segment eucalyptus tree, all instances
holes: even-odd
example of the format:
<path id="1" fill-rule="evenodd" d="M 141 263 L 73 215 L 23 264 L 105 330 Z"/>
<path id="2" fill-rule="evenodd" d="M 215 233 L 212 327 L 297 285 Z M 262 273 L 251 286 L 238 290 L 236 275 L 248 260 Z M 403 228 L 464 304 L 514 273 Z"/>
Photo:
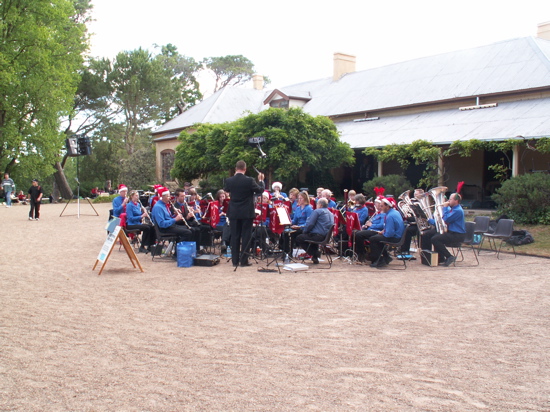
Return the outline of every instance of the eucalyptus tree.
<path id="1" fill-rule="evenodd" d="M 193 67 L 187 71 L 181 66 L 185 63 L 173 46 L 168 46 L 160 55 L 154 56 L 148 51 L 141 48 L 131 51 L 119 52 L 112 64 L 112 69 L 107 78 L 113 89 L 114 104 L 120 108 L 125 129 L 123 139 L 128 156 L 135 152 L 140 132 L 164 121 L 174 112 L 174 107 L 178 104 L 188 104 L 200 96 L 198 89 L 198 84 L 194 79 Z M 192 62 L 189 58 L 186 62 L 193 66 Z"/>
<path id="2" fill-rule="evenodd" d="M 204 58 L 203 62 L 206 68 L 214 74 L 215 82 L 214 92 L 215 92 L 227 86 L 234 86 L 243 84 L 250 80 L 254 72 L 254 64 L 247 58 L 241 55 L 229 55 L 225 56 Z"/>
<path id="3" fill-rule="evenodd" d="M 91 6 L 88 0 L 14 0 L 0 2 L 0 169 L 16 174 L 26 175 L 32 172 L 36 176 L 46 176 L 52 173 L 66 136 L 60 130 L 61 118 L 69 113 L 72 107 L 74 95 L 80 80 L 79 73 L 83 60 L 82 53 L 87 49 L 87 37 L 86 24 Z"/>

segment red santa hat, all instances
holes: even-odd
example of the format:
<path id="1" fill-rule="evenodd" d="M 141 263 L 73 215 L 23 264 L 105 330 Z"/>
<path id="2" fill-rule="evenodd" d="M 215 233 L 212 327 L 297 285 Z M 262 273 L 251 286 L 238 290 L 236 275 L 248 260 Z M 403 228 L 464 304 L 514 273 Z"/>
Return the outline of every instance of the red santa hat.
<path id="1" fill-rule="evenodd" d="M 162 196 L 166 195 L 170 195 L 170 193 L 169 189 L 161 186 L 162 187 L 158 188 L 158 193 Z"/>
<path id="2" fill-rule="evenodd" d="M 128 191 L 127 185 L 126 187 L 124 184 L 119 184 L 118 189 L 119 192 L 124 191 Z"/>
<path id="3" fill-rule="evenodd" d="M 392 207 L 394 206 L 392 201 L 390 201 L 395 199 L 384 197 L 385 196 L 380 196 L 380 198 L 381 202 L 386 204 Z"/>

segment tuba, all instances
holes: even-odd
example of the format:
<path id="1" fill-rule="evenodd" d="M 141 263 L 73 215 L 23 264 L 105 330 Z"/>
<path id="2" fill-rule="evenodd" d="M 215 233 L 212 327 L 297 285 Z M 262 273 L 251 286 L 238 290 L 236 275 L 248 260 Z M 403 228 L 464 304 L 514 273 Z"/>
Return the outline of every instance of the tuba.
<path id="1" fill-rule="evenodd" d="M 436 224 L 436 228 L 439 233 L 443 234 L 447 232 L 447 226 L 443 219 L 443 204 L 445 201 L 445 192 L 449 189 L 444 186 L 440 186 L 430 189 L 428 192 L 430 196 L 434 199 L 435 205 L 433 215 Z"/>
<path id="2" fill-rule="evenodd" d="M 415 198 L 417 201 L 425 216 L 425 218 L 423 217 L 417 216 L 417 226 L 420 231 L 423 232 L 430 229 L 430 224 L 428 221 L 429 219 L 433 219 L 433 215 L 431 209 L 433 207 L 430 202 L 430 197 L 428 193 L 425 193 L 423 189 L 416 189 L 414 193 Z"/>

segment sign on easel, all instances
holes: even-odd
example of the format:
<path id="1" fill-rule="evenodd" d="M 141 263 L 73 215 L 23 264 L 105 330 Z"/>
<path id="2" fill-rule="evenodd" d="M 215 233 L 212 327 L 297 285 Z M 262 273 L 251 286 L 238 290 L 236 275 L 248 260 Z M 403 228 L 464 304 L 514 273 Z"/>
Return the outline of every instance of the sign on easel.
<path id="1" fill-rule="evenodd" d="M 116 226 L 116 228 L 110 233 L 105 241 L 99 254 L 95 264 L 92 270 L 96 270 L 95 269 L 100 261 L 102 265 L 98 275 L 102 275 L 101 274 L 112 252 L 114 246 L 117 240 L 119 240 L 124 248 L 134 268 L 138 267 L 143 273 L 143 269 L 125 233 L 120 226 Z"/>

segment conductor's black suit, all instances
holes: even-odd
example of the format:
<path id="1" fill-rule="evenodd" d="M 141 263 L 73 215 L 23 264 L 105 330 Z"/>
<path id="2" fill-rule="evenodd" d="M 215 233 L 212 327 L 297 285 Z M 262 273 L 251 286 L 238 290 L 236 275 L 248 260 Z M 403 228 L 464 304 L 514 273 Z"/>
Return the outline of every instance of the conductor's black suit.
<path id="1" fill-rule="evenodd" d="M 232 258 L 233 267 L 238 265 L 241 253 L 241 244 L 244 249 L 247 245 L 249 248 L 252 230 L 253 220 L 255 216 L 254 203 L 254 195 L 263 193 L 265 185 L 264 182 L 256 183 L 256 181 L 240 172 L 238 172 L 232 177 L 226 179 L 224 190 L 230 194 L 229 209 L 227 213 L 230 223 Z M 248 253 L 242 253 L 241 265 L 247 265 L 248 261 Z"/>

